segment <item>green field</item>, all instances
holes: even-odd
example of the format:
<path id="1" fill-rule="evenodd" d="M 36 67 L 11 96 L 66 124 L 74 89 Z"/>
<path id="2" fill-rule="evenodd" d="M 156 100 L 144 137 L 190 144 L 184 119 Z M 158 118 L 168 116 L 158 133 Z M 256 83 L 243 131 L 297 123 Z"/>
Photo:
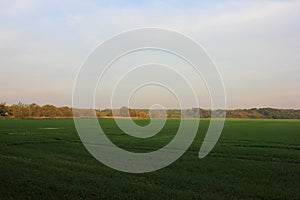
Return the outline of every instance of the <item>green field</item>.
<path id="1" fill-rule="evenodd" d="M 0 199 L 140 199 L 262 199 L 300 199 L 300 121 L 294 120 L 227 120 L 220 139 L 211 153 L 203 159 L 198 158 L 199 149 L 209 123 L 208 119 L 201 122 L 199 132 L 196 139 L 190 148 L 182 157 L 166 168 L 154 172 L 143 174 L 130 174 L 117 171 L 102 164 L 91 156 L 84 147 L 79 139 L 72 119 L 52 119 L 34 120 L 0 119 L 0 183 Z M 144 139 L 135 139 L 124 134 L 114 123 L 113 119 L 101 119 L 100 123 L 110 139 L 122 148 L 136 152 L 146 152 L 154 150 L 163 146 L 171 140 L 179 124 L 179 120 L 170 119 L 162 131 L 152 138 Z M 145 120 L 137 120 L 138 124 L 143 125 L 149 122 Z"/>

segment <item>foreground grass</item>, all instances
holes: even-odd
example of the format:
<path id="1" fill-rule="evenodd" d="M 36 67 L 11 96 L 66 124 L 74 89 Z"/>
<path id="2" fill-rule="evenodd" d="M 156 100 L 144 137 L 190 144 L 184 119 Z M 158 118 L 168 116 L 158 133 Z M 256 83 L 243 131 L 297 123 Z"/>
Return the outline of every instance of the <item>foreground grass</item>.
<path id="1" fill-rule="evenodd" d="M 25 120 L 11 119 L 0 119 L 0 199 L 7 199 L 145 199 L 205 199 L 209 198 L 226 199 L 230 198 L 239 199 L 297 199 L 300 195 L 300 121 L 294 120 L 227 120 L 222 135 L 218 143 L 210 155 L 203 159 L 198 159 L 198 151 L 209 123 L 208 119 L 201 121 L 199 132 L 195 141 L 186 153 L 178 160 L 166 168 L 155 172 L 144 174 L 129 174 L 116 171 L 105 166 L 93 158 L 83 146 L 78 137 L 72 119 Z M 156 137 L 145 139 L 138 139 L 125 135 L 116 126 L 112 119 L 101 119 L 100 123 L 110 139 L 119 146 L 125 149 L 136 152 L 148 152 L 164 146 L 172 139 L 179 125 L 179 120 L 168 120 L 163 130 Z M 138 120 L 137 124 L 146 125 L 148 121 Z"/>

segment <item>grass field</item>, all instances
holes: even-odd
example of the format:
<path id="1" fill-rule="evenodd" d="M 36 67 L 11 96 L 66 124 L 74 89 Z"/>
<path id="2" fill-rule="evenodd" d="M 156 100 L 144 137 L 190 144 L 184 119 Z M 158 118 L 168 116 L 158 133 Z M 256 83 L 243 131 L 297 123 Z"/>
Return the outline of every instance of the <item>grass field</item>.
<path id="1" fill-rule="evenodd" d="M 107 167 L 92 157 L 83 146 L 78 136 L 72 119 L 52 119 L 34 120 L 0 119 L 0 199 L 129 199 L 251 199 L 300 199 L 300 121 L 294 120 L 227 120 L 220 139 L 211 153 L 204 159 L 198 159 L 198 152 L 209 122 L 208 120 L 201 121 L 199 132 L 195 141 L 186 153 L 179 159 L 169 166 L 158 171 L 144 174 L 130 174 L 117 171 Z M 162 131 L 153 138 L 143 139 L 134 139 L 125 135 L 117 128 L 112 119 L 101 119 L 100 122 L 110 139 L 122 148 L 137 152 L 145 152 L 154 150 L 167 144 L 172 138 L 179 124 L 179 120 L 170 119 Z M 145 119 L 136 121 L 141 125 L 148 123 Z"/>

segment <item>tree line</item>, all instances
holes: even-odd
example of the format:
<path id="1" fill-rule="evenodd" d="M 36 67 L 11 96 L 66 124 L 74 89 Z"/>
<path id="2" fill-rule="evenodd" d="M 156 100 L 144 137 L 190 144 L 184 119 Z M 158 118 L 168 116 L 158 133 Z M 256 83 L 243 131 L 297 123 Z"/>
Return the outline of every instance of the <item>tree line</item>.
<path id="1" fill-rule="evenodd" d="M 9 106 L 4 103 L 0 103 L 0 116 L 10 117 L 21 118 L 43 117 L 50 117 L 48 118 L 55 117 L 71 117 L 73 116 L 72 109 L 69 107 L 65 106 L 61 107 L 57 107 L 53 105 L 49 105 L 49 104 L 41 106 L 35 103 L 29 104 L 24 104 L 20 102 L 18 104 L 14 104 Z"/>
<path id="2" fill-rule="evenodd" d="M 165 118 L 163 117 L 172 118 L 200 118 L 210 118 L 212 111 L 208 109 L 195 108 L 187 109 L 173 109 L 161 110 L 137 109 L 122 107 L 119 109 L 94 109 L 73 109 L 67 106 L 57 107 L 53 105 L 39 105 L 35 103 L 29 104 L 24 104 L 20 102 L 18 104 L 8 105 L 5 103 L 0 103 L 0 117 L 23 118 L 60 118 L 73 117 L 73 115 L 76 117 L 84 116 L 88 117 L 92 113 L 98 117 L 103 118 L 111 117 L 115 116 L 120 117 L 148 118 L 150 117 L 157 118 Z M 226 118 L 251 118 L 274 119 L 300 119 L 300 110 L 290 109 L 261 108 L 260 108 L 254 108 L 250 109 L 242 109 L 226 110 Z M 220 114 L 220 117 L 224 110 L 216 110 L 215 113 Z"/>

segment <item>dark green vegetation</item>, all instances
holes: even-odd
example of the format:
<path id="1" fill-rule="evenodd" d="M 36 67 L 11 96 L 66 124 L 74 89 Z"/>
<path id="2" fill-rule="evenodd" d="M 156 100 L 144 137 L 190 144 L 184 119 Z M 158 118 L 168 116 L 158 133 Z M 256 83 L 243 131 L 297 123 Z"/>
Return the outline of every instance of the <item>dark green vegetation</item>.
<path id="1" fill-rule="evenodd" d="M 300 198 L 300 121 L 294 120 L 227 120 L 222 135 L 218 143 L 211 153 L 206 158 L 199 160 L 198 155 L 199 148 L 209 122 L 208 120 L 201 121 L 199 132 L 195 141 L 186 153 L 178 160 L 169 166 L 161 170 L 145 174 L 129 174 L 116 171 L 105 166 L 93 158 L 83 146 L 78 137 L 72 119 L 52 119 L 36 120 L 0 119 L 0 199 L 122 199 L 205 199 L 209 198 L 222 199 L 295 199 Z M 148 151 L 164 145 L 172 138 L 178 126 L 179 120 L 169 119 L 165 128 L 156 136 L 141 141 L 141 139 L 132 140 L 129 136 L 125 136 L 115 125 L 112 119 L 100 119 L 101 123 L 111 139 L 117 144 L 129 150 L 139 152 Z M 142 126 L 149 121 L 141 119 L 136 122 Z"/>
<path id="2" fill-rule="evenodd" d="M 207 110 L 198 108 L 184 109 L 185 110 L 176 109 L 172 109 L 166 110 L 166 117 L 163 110 L 152 110 L 149 113 L 149 109 L 135 109 L 123 107 L 119 109 L 102 109 L 104 110 L 96 109 L 95 112 L 97 117 L 102 117 L 102 118 L 114 116 L 128 117 L 129 116 L 137 118 L 149 118 L 149 114 L 151 117 L 160 118 L 164 117 L 173 118 L 199 118 L 199 112 L 201 118 L 211 118 L 211 110 Z M 57 107 L 53 105 L 45 105 L 41 106 L 34 103 L 30 104 L 24 104 L 20 102 L 18 104 L 14 104 L 9 106 L 4 103 L 0 103 L 0 116 L 8 117 L 23 118 L 64 118 L 73 117 L 72 108 L 65 106 L 61 107 Z M 300 119 L 300 110 L 290 109 L 259 108 L 253 108 L 251 109 L 243 109 L 227 110 L 226 113 L 227 118 L 249 118 L 272 119 Z M 92 110 L 90 109 L 80 109 L 80 116 L 89 116 Z M 223 110 L 216 110 L 217 115 L 222 116 Z M 74 116 L 79 116 L 78 112 L 79 109 L 74 109 Z"/>

